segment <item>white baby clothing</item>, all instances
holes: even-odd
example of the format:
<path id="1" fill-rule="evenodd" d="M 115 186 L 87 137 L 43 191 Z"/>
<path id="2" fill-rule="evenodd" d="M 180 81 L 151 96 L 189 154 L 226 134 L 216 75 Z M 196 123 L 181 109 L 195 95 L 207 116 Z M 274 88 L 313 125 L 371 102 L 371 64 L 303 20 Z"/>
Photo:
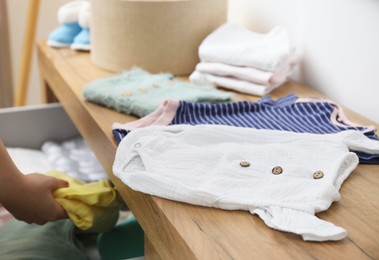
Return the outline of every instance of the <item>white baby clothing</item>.
<path id="1" fill-rule="evenodd" d="M 358 164 L 358 156 L 348 149 L 370 153 L 379 153 L 379 142 L 368 138 L 358 131 L 345 131 L 340 133 L 322 135 L 272 130 L 263 130 L 217 125 L 174 125 L 172 126 L 152 126 L 134 130 L 119 143 L 113 167 L 114 174 L 134 190 L 169 199 L 198 205 L 222 208 L 228 210 L 246 210 L 258 215 L 270 227 L 283 231 L 291 232 L 301 235 L 304 240 L 321 241 L 343 239 L 347 233 L 343 228 L 317 218 L 314 214 L 329 208 L 332 202 L 340 199 L 339 190 L 343 182 Z"/>
<path id="2" fill-rule="evenodd" d="M 268 71 L 274 72 L 281 69 L 289 60 L 294 54 L 295 49 L 291 42 L 289 34 L 285 28 L 280 26 L 275 27 L 268 34 L 262 34 L 251 31 L 239 25 L 230 23 L 225 23 L 205 38 L 199 46 L 199 57 L 201 62 L 217 62 L 237 66 L 246 66 Z"/>
<path id="3" fill-rule="evenodd" d="M 195 71 L 190 75 L 189 80 L 197 84 L 209 84 L 211 83 L 221 87 L 243 93 L 260 96 L 263 96 L 267 94 L 284 83 L 284 81 L 279 83 L 273 84 L 269 86 L 258 84 L 251 82 L 230 77 L 221 76 L 204 73 L 197 71 Z"/>
<path id="4" fill-rule="evenodd" d="M 267 86 L 270 86 L 274 84 L 281 84 L 285 82 L 290 72 L 292 65 L 290 64 L 284 67 L 283 70 L 274 73 L 274 72 L 265 71 L 250 67 L 242 66 L 234 66 L 226 64 L 214 62 L 199 62 L 196 67 L 195 70 L 202 73 L 210 74 L 218 76 L 228 77 L 232 77 L 237 79 L 244 80 L 250 82 Z"/>
<path id="5" fill-rule="evenodd" d="M 210 34 L 203 40 L 199 47 L 199 57 L 201 62 L 196 66 L 195 70 L 189 77 L 189 81 L 199 84 L 212 84 L 244 93 L 261 96 L 265 95 L 286 82 L 287 78 L 292 72 L 294 66 L 297 62 L 297 58 L 295 52 L 295 48 L 292 44 L 288 32 L 284 27 L 278 26 L 273 29 L 267 34 L 262 34 L 251 31 L 239 25 L 230 23 L 225 23 Z"/>

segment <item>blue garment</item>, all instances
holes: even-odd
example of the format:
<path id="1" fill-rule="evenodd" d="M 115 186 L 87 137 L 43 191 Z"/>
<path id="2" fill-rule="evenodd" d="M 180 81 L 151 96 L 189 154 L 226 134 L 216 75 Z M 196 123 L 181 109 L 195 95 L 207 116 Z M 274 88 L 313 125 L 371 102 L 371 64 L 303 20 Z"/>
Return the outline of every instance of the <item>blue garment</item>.
<path id="1" fill-rule="evenodd" d="M 268 96 L 264 97 L 257 102 L 243 101 L 215 104 L 197 104 L 181 101 L 173 119 L 169 125 L 186 124 L 194 125 L 203 124 L 226 125 L 259 129 L 267 129 L 306 133 L 323 134 L 336 133 L 347 130 L 355 130 L 362 131 L 369 138 L 379 140 L 375 133 L 376 129 L 372 127 L 352 125 L 345 121 L 342 113 L 336 105 L 326 100 L 320 99 L 310 99 L 303 102 L 296 95 L 292 94 L 275 101 Z M 379 155 L 374 155 L 356 152 L 360 159 L 361 163 L 379 164 Z M 126 135 L 128 131 L 120 129 L 114 129 L 113 133 L 118 143 Z"/>
<path id="2" fill-rule="evenodd" d="M 177 124 L 189 124 L 193 125 L 202 124 L 214 124 L 229 125 L 261 129 L 267 129 L 289 131 L 303 133 L 313 133 L 318 134 L 335 133 L 346 130 L 353 130 L 366 131 L 368 127 L 360 126 L 350 126 L 345 123 L 343 127 L 332 123 L 331 118 L 332 114 L 336 107 L 327 101 L 314 103 L 294 102 L 299 98 L 293 94 L 274 101 L 270 97 L 266 96 L 257 102 L 243 101 L 218 104 L 196 104 L 180 101 L 180 105 L 170 125 Z M 371 131 L 365 134 L 370 138 L 378 139 L 375 135 L 375 131 Z"/>

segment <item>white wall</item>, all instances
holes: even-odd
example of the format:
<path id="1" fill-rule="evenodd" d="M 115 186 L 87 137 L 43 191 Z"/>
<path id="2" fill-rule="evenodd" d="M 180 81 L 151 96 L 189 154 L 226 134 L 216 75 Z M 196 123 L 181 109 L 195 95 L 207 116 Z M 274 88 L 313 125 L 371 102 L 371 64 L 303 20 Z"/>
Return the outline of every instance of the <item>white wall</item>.
<path id="1" fill-rule="evenodd" d="M 299 80 L 323 93 L 334 100 L 378 123 L 379 117 L 379 0 L 229 0 L 229 21 L 240 23 L 253 30 L 261 32 L 266 32 L 277 24 L 283 24 L 289 29 L 299 48 L 304 54 L 299 73 L 294 78 Z M 8 12 L 10 28 L 10 37 L 12 56 L 13 84 L 16 85 L 26 16 L 29 0 L 8 0 Z M 57 26 L 56 13 L 59 7 L 70 0 L 41 0 L 40 12 L 36 39 L 47 39 L 49 33 Z M 40 103 L 40 88 L 38 68 L 35 55 L 33 60 L 28 99 L 28 104 Z"/>
<path id="2" fill-rule="evenodd" d="M 12 75 L 13 87 L 16 88 L 18 81 L 18 76 L 22 50 L 25 26 L 27 15 L 28 3 L 34 0 L 7 0 L 7 6 L 11 52 L 12 68 Z M 58 8 L 65 3 L 69 2 L 69 0 L 40 0 L 39 16 L 37 24 L 35 40 L 47 39 L 48 36 L 51 31 L 58 26 L 57 13 Z M 32 60 L 31 71 L 28 87 L 27 104 L 37 104 L 41 102 L 40 80 L 36 55 L 36 51 L 34 49 L 33 62 Z M 14 94 L 16 93 L 14 89 Z"/>
<path id="3" fill-rule="evenodd" d="M 263 33 L 268 31 L 276 25 L 281 24 L 288 28 L 303 56 L 299 72 L 294 78 L 305 83 L 334 100 L 374 121 L 379 123 L 379 0 L 243 0 L 229 0 L 229 21 L 239 23 L 252 30 Z"/>

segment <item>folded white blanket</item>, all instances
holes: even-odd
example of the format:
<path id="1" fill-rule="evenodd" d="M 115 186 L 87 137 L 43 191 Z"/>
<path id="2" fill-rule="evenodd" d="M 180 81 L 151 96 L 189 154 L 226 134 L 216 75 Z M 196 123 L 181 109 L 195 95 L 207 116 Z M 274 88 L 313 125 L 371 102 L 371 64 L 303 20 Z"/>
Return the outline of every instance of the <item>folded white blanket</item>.
<path id="1" fill-rule="evenodd" d="M 274 72 L 281 68 L 294 54 L 295 49 L 291 42 L 290 37 L 286 29 L 280 26 L 276 27 L 266 34 L 260 34 L 246 29 L 239 25 L 226 23 L 207 36 L 203 41 L 199 47 L 199 57 L 202 62 L 216 62 L 239 66 L 246 66 L 268 71 Z"/>
<path id="2" fill-rule="evenodd" d="M 202 73 L 198 71 L 195 71 L 190 75 L 189 80 L 197 84 L 207 84 L 212 83 L 218 86 L 222 87 L 243 93 L 260 96 L 264 96 L 284 83 L 285 79 L 281 82 L 267 86 L 250 82 L 244 80 L 240 80 L 235 78 L 219 76 L 205 73 Z"/>
<path id="3" fill-rule="evenodd" d="M 222 63 L 210 62 L 201 62 L 196 66 L 196 70 L 202 73 L 211 74 L 218 76 L 226 76 L 248 81 L 254 83 L 269 86 L 280 83 L 283 83 L 290 74 L 293 64 L 288 64 L 282 69 L 276 72 L 265 71 L 251 67 L 247 67 L 235 66 Z"/>

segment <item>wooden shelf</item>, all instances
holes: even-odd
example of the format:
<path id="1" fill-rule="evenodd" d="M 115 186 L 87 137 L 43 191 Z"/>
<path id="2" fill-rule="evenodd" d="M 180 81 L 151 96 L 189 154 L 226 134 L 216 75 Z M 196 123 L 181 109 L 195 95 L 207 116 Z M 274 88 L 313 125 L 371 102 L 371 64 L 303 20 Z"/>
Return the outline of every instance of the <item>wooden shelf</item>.
<path id="1" fill-rule="evenodd" d="M 344 228 L 348 231 L 348 237 L 339 242 L 304 242 L 300 236 L 274 230 L 265 225 L 259 217 L 243 211 L 227 211 L 219 209 L 202 207 L 166 200 L 131 190 L 112 174 L 112 165 L 117 147 L 111 132 L 111 123 L 131 121 L 136 118 L 85 101 L 82 95 L 82 89 L 88 82 L 113 74 L 95 66 L 90 59 L 90 54 L 66 49 L 54 49 L 47 47 L 44 42 L 38 42 L 38 58 L 43 83 L 42 87 L 46 103 L 58 99 L 107 172 L 123 198 L 138 220 L 145 232 L 145 259 L 152 259 L 349 259 L 379 259 L 379 165 L 360 165 L 343 184 L 340 191 L 342 199 L 331 206 L 328 210 L 317 215 L 321 218 Z M 322 95 L 301 84 L 290 82 L 270 94 L 274 99 L 294 92 L 301 97 L 322 97 Z M 345 108 L 345 112 L 351 120 L 361 124 L 378 126 L 369 120 Z M 257 100 L 258 97 L 238 95 L 239 99 Z"/>

